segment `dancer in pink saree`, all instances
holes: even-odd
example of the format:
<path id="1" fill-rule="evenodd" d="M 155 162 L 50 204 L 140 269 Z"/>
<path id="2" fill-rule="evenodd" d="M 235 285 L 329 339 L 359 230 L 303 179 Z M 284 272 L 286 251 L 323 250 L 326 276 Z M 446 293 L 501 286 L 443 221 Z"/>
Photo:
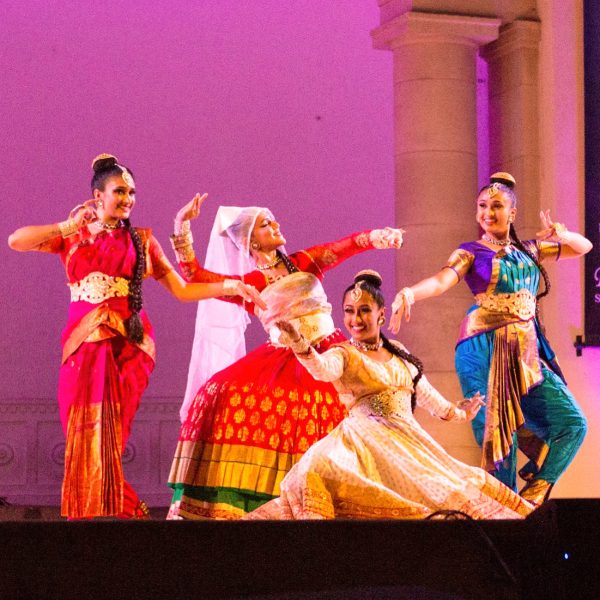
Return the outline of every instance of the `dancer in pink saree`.
<path id="1" fill-rule="evenodd" d="M 247 300 L 264 305 L 255 290 L 239 281 L 198 284 L 187 283 L 176 273 L 149 229 L 134 229 L 128 220 L 135 202 L 135 185 L 131 171 L 118 163 L 114 156 L 104 154 L 93 160 L 92 199 L 74 209 L 70 218 L 58 224 L 26 226 L 15 231 L 9 238 L 9 247 L 19 251 L 34 250 L 58 254 L 65 267 L 71 299 L 67 324 L 62 335 L 62 363 L 59 376 L 58 398 L 62 425 L 66 436 L 65 467 L 62 491 L 62 515 L 74 519 L 115 516 L 125 518 L 146 518 L 149 511 L 123 476 L 121 456 L 130 433 L 132 422 L 154 366 L 155 351 L 152 327 L 142 306 L 142 279 L 151 275 L 181 302 L 228 295 L 240 295 Z"/>

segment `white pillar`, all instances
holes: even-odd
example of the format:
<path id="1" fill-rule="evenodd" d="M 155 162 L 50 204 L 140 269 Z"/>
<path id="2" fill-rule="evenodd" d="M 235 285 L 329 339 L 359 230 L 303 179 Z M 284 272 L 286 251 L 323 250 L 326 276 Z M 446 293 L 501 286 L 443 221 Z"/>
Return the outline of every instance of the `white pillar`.
<path id="1" fill-rule="evenodd" d="M 407 12 L 393 18 L 371 33 L 375 48 L 392 50 L 394 59 L 396 222 L 407 230 L 403 251 L 398 255 L 396 276 L 398 288 L 411 284 L 439 270 L 459 243 L 478 237 L 478 229 L 475 220 L 475 201 L 477 190 L 476 58 L 479 47 L 496 39 L 500 25 L 499 19 Z M 459 399 L 460 393 L 453 366 L 453 352 L 459 324 L 472 297 L 465 286 L 458 286 L 445 295 L 416 305 L 413 322 L 401 329 L 401 339 L 424 360 L 428 376 L 441 391 L 450 398 Z M 445 439 L 447 447 L 464 446 L 464 442 Z"/>
<path id="2" fill-rule="evenodd" d="M 518 207 L 517 231 L 522 239 L 532 238 L 539 229 L 540 159 L 538 82 L 539 48 L 541 24 L 536 21 L 515 21 L 502 29 L 498 40 L 483 48 L 482 55 L 488 64 L 489 80 L 489 103 L 490 163 L 491 171 L 507 171 L 514 175 L 517 182 L 516 195 L 523 200 Z"/>

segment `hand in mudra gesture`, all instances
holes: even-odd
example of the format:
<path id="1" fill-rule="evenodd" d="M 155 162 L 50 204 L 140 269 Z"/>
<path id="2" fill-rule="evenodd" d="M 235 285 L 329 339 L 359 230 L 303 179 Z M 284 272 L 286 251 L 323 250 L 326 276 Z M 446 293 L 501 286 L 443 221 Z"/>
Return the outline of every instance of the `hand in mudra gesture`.
<path id="1" fill-rule="evenodd" d="M 467 421 L 471 421 L 476 416 L 479 411 L 481 407 L 485 405 L 485 396 L 480 394 L 479 390 L 474 396 L 465 399 L 459 403 L 458 407 L 466 412 Z"/>
<path id="2" fill-rule="evenodd" d="M 549 210 L 539 212 L 542 225 L 542 229 L 536 233 L 536 238 L 540 240 L 558 242 L 562 241 L 562 234 L 568 229 L 561 223 L 555 222 L 551 219 Z"/>
<path id="3" fill-rule="evenodd" d="M 176 216 L 176 221 L 181 222 L 194 219 L 199 216 L 202 205 L 208 196 L 208 193 L 201 194 L 196 192 L 196 195 L 186 204 L 179 210 Z"/>

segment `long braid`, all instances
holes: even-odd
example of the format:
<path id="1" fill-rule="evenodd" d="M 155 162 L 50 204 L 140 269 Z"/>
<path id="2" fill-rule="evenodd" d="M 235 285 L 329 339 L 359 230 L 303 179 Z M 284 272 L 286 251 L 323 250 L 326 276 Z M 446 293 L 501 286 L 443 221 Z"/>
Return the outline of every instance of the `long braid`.
<path id="1" fill-rule="evenodd" d="M 143 323 L 139 314 L 143 306 L 142 285 L 143 275 L 145 271 L 145 260 L 143 243 L 141 238 L 137 231 L 132 226 L 128 218 L 122 221 L 130 235 L 136 251 L 136 260 L 132 278 L 129 285 L 128 305 L 132 313 L 125 323 L 128 337 L 132 342 L 137 343 L 142 342 L 144 335 Z"/>
<path id="2" fill-rule="evenodd" d="M 414 355 L 391 343 L 391 341 L 380 331 L 380 336 L 383 343 L 383 347 L 392 354 L 411 364 L 416 367 L 417 372 L 412 381 L 413 383 L 413 391 L 411 397 L 411 406 L 413 413 L 416 406 L 417 391 L 417 385 L 423 374 L 423 369 L 424 369 L 422 361 Z"/>
<path id="3" fill-rule="evenodd" d="M 299 270 L 293 263 L 288 256 L 278 249 L 276 252 L 277 256 L 281 259 L 289 273 L 292 273 L 299 272 Z"/>
<path id="4" fill-rule="evenodd" d="M 513 223 L 511 222 L 509 234 L 515 246 L 531 258 L 539 269 L 544 281 L 544 290 L 536 295 L 536 317 L 540 322 L 539 315 L 539 300 L 544 297 L 550 292 L 551 284 L 549 276 L 546 270 L 535 255 L 530 251 L 520 239 L 517 234 Z"/>

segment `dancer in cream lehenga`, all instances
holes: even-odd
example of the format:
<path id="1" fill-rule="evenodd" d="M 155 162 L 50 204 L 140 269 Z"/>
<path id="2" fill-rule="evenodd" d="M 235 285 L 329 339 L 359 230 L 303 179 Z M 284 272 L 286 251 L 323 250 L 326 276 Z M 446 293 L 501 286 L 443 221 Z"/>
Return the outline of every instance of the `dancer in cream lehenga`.
<path id="1" fill-rule="evenodd" d="M 441 419 L 458 422 L 473 418 L 484 401 L 480 395 L 464 400 L 457 406 L 444 399 L 423 376 L 421 363 L 399 343 L 385 338 L 380 329 L 385 320 L 380 277 L 374 271 L 360 272 L 344 295 L 344 323 L 351 336 L 350 340 L 334 346 L 322 354 L 315 352 L 292 323 L 279 321 L 278 325 L 284 342 L 292 349 L 301 363 L 316 380 L 332 382 L 350 413 L 332 432 L 309 449 L 281 483 L 281 495 L 248 515 L 246 519 L 331 519 L 335 518 L 376 519 L 380 518 L 407 519 L 424 518 L 439 510 L 457 510 L 476 519 L 522 518 L 533 510 L 533 506 L 482 469 L 466 465 L 450 456 L 419 424 L 413 416 L 415 403 Z"/>

